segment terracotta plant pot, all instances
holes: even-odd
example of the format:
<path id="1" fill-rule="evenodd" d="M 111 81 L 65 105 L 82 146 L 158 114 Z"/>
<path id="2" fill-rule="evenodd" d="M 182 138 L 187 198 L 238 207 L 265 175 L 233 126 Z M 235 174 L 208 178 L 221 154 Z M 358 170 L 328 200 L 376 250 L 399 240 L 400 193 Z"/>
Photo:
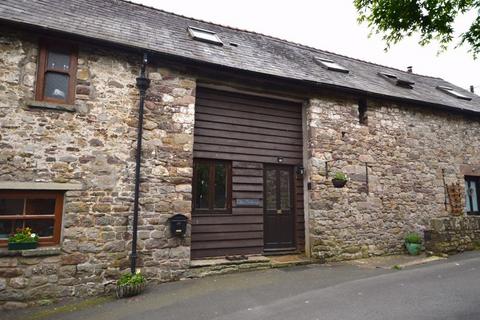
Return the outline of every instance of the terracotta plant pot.
<path id="1" fill-rule="evenodd" d="M 406 248 L 410 255 L 418 255 L 420 253 L 421 249 L 421 244 L 416 243 L 412 243 L 406 242 L 405 243 Z"/>
<path id="2" fill-rule="evenodd" d="M 36 249 L 38 245 L 38 242 L 18 242 L 14 243 L 9 242 L 8 245 L 8 250 L 23 250 Z"/>
<path id="3" fill-rule="evenodd" d="M 144 291 L 145 287 L 146 287 L 146 283 L 139 283 L 141 284 L 129 285 L 117 285 L 116 288 L 116 294 L 117 298 L 121 298 L 133 296 L 137 295 Z"/>
<path id="4" fill-rule="evenodd" d="M 342 188 L 346 185 L 347 181 L 347 180 L 332 179 L 332 183 L 335 188 Z"/>

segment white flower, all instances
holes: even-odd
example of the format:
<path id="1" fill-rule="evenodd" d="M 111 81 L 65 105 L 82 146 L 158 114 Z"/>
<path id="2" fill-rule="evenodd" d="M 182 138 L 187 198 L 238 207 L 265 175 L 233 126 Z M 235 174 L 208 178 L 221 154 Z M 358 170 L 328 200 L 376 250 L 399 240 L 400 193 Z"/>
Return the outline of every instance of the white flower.
<path id="1" fill-rule="evenodd" d="M 141 273 L 141 269 L 137 269 L 136 272 L 136 274 L 140 274 Z"/>
<path id="2" fill-rule="evenodd" d="M 33 232 L 31 235 L 32 238 L 35 238 L 36 236 L 35 232 L 34 234 Z"/>

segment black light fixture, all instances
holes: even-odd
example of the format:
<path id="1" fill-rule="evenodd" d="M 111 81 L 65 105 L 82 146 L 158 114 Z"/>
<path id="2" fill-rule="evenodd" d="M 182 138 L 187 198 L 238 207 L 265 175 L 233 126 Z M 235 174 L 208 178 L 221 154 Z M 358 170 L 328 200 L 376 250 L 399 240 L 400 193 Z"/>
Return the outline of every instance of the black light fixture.
<path id="1" fill-rule="evenodd" d="M 296 173 L 299 175 L 304 175 L 305 170 L 303 166 L 301 165 L 300 165 L 296 167 Z"/>

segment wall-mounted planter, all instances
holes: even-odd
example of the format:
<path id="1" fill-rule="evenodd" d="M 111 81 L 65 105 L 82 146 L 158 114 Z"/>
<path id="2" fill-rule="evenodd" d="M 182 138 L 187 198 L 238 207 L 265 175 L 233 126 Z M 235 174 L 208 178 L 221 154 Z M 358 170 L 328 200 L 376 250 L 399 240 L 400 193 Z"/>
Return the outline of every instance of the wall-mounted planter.
<path id="1" fill-rule="evenodd" d="M 38 245 L 38 242 L 22 242 L 24 243 L 19 242 L 13 243 L 14 242 L 9 242 L 8 245 L 8 250 L 23 250 L 36 249 Z"/>
<path id="2" fill-rule="evenodd" d="M 347 181 L 348 180 L 332 179 L 332 183 L 335 188 L 342 188 L 346 185 Z"/>
<path id="3" fill-rule="evenodd" d="M 117 298 L 121 298 L 133 296 L 137 295 L 143 292 L 146 286 L 146 285 L 145 281 L 144 283 L 135 284 L 131 285 L 117 285 L 116 290 L 116 294 Z"/>

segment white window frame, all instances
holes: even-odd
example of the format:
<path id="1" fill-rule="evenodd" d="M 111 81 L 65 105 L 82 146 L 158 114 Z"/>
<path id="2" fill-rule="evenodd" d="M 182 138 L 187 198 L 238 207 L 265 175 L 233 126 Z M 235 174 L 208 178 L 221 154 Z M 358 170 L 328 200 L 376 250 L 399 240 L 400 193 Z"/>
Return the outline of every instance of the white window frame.
<path id="1" fill-rule="evenodd" d="M 223 46 L 223 43 L 216 33 L 212 31 L 195 27 L 188 26 L 188 31 L 191 37 L 195 40 L 214 44 L 218 45 Z"/>

